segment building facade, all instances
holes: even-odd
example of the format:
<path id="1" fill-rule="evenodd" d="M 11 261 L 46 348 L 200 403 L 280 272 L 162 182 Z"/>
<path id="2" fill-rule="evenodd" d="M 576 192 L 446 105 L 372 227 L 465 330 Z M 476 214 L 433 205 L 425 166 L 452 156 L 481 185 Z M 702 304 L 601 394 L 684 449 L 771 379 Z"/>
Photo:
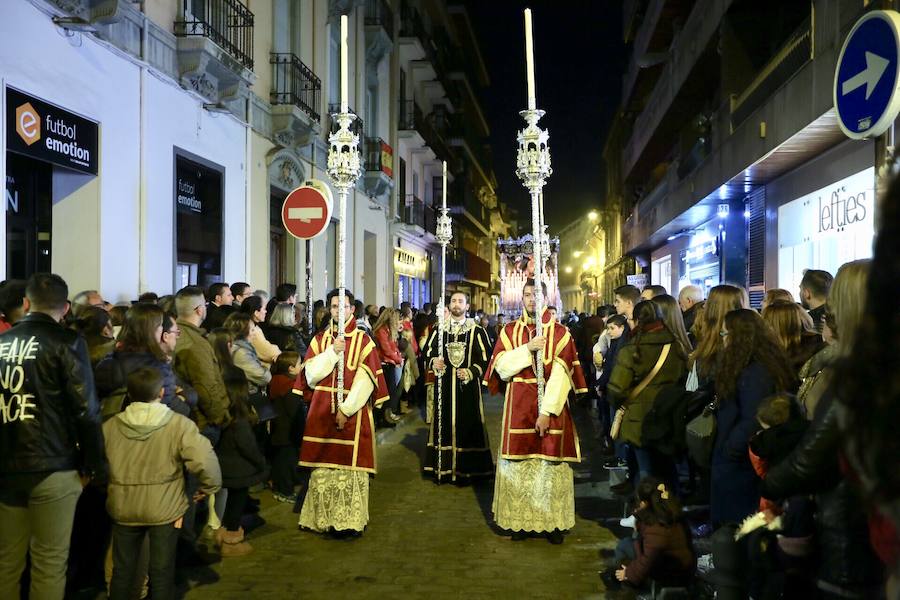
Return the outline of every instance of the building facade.
<path id="1" fill-rule="evenodd" d="M 7 208 L 1 228 L 8 254 L 2 266 L 5 278 L 24 277 L 37 270 L 51 270 L 65 276 L 73 290 L 98 289 L 110 301 L 130 301 L 146 290 L 167 294 L 189 283 L 205 286 L 215 281 L 247 281 L 255 288 L 271 289 L 280 282 L 312 283 L 312 296 L 320 298 L 336 283 L 336 214 L 323 235 L 304 243 L 285 233 L 280 207 L 288 192 L 312 178 L 331 184 L 325 169 L 332 112 L 339 101 L 339 16 L 349 15 L 349 106 L 359 117 L 355 122 L 365 171 L 346 203 L 346 286 L 367 302 L 392 306 L 405 299 L 417 306 L 432 299 L 431 279 L 437 269 L 433 234 L 439 159 L 451 161 L 455 207 L 470 197 L 489 233 L 491 168 L 465 160 L 465 143 L 472 139 L 483 152 L 486 123 L 480 135 L 462 136 L 475 116 L 472 98 L 458 98 L 470 74 L 467 67 L 433 66 L 475 44 L 471 31 L 461 38 L 456 28 L 467 23 L 464 8 L 439 2 L 418 6 L 386 0 L 167 0 L 126 1 L 14 0 L 5 7 L 0 29 L 4 159 L 0 171 L 6 182 Z M 430 37 L 440 46 L 453 43 L 439 59 Z M 463 234 L 453 252 L 462 252 L 466 243 Z M 492 259 L 488 243 L 481 259 Z"/>
<path id="2" fill-rule="evenodd" d="M 707 289 L 720 283 L 737 283 L 750 289 L 752 303 L 757 307 L 766 288 L 783 287 L 795 293 L 805 267 L 835 271 L 841 263 L 870 255 L 874 232 L 876 173 L 885 155 L 875 142 L 851 142 L 840 132 L 832 106 L 833 71 L 845 36 L 855 21 L 875 4 L 849 0 L 819 0 L 791 3 L 773 1 L 705 0 L 686 2 L 653 0 L 627 2 L 624 13 L 625 40 L 633 49 L 623 82 L 621 116 L 613 132 L 621 138 L 621 152 L 609 163 L 612 175 L 621 178 L 624 252 L 635 258 L 651 280 L 675 293 L 687 283 Z M 855 214 L 843 215 L 849 205 Z"/>

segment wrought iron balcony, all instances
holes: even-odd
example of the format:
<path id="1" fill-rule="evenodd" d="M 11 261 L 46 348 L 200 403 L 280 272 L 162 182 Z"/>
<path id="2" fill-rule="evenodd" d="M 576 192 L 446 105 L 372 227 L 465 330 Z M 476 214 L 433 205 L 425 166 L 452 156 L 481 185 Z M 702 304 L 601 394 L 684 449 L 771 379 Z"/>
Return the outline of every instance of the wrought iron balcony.
<path id="1" fill-rule="evenodd" d="M 413 37 L 418 38 L 422 42 L 423 46 L 429 46 L 424 24 L 417 10 L 410 5 L 408 1 L 404 0 L 401 4 L 400 13 L 400 28 L 399 33 L 400 37 Z"/>
<path id="2" fill-rule="evenodd" d="M 400 214 L 403 223 L 416 226 L 420 228 L 425 232 L 434 235 L 436 230 L 436 214 L 433 207 L 424 203 L 421 199 L 412 194 L 407 194 Z"/>
<path id="3" fill-rule="evenodd" d="M 392 11 L 385 0 L 366 0 L 365 11 L 365 26 L 379 26 L 383 28 L 391 40 L 393 40 L 394 34 L 394 16 Z"/>
<path id="4" fill-rule="evenodd" d="M 418 130 L 418 126 L 422 125 L 424 119 L 421 110 L 414 100 L 401 100 L 399 115 L 399 130 Z"/>
<path id="5" fill-rule="evenodd" d="M 271 53 L 270 62 L 273 66 L 273 86 L 269 101 L 274 105 L 295 105 L 309 115 L 312 120 L 318 122 L 320 118 L 319 109 L 321 98 L 321 81 L 308 66 L 303 63 L 297 56 L 291 53 Z"/>
<path id="6" fill-rule="evenodd" d="M 364 172 L 363 185 L 368 197 L 382 199 L 386 206 L 390 202 L 389 193 L 394 186 L 393 177 L 393 150 L 381 137 L 366 137 L 364 143 Z"/>
<path id="7" fill-rule="evenodd" d="M 474 253 L 464 249 L 458 249 L 447 254 L 447 277 L 448 281 L 459 281 L 464 280 L 482 287 L 489 287 L 491 280 L 491 268 L 489 263 Z"/>
<path id="8" fill-rule="evenodd" d="M 175 35 L 179 37 L 189 37 L 196 36 L 208 38 L 247 69 L 253 70 L 253 38 L 254 14 L 239 0 L 182 0 L 182 21 L 175 21 Z"/>

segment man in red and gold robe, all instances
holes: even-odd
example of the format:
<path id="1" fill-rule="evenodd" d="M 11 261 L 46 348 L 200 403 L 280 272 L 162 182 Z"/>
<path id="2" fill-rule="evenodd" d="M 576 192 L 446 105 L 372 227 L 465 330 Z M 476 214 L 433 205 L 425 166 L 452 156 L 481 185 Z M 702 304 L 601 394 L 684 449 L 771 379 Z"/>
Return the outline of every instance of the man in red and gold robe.
<path id="1" fill-rule="evenodd" d="M 544 310 L 542 316 L 542 336 L 536 336 L 533 316 L 535 311 L 534 280 L 529 280 L 523 289 L 524 312 L 521 318 L 506 325 L 500 333 L 483 382 L 492 389 L 497 389 L 501 381 L 506 383 L 501 436 L 493 502 L 494 517 L 498 527 L 511 531 L 513 540 L 523 540 L 531 533 L 546 533 L 551 543 L 563 543 L 563 531 L 574 527 L 574 475 L 570 463 L 581 461 L 579 441 L 567 401 L 570 392 L 585 393 L 587 388 L 574 343 L 567 329 L 550 318 L 549 312 Z M 534 361 L 542 355 L 545 386 L 543 399 L 539 411 Z"/>
<path id="2" fill-rule="evenodd" d="M 387 388 L 374 342 L 365 332 L 356 328 L 352 307 L 354 299 L 350 292 L 345 292 L 345 313 L 344 336 L 338 336 L 337 322 L 339 302 L 338 290 L 333 290 L 327 298 L 332 318 L 331 325 L 312 340 L 302 367 L 295 384 L 294 392 L 302 395 L 310 404 L 300 454 L 300 465 L 312 468 L 308 490 L 299 519 L 299 526 L 320 532 L 331 532 L 341 535 L 354 535 L 363 531 L 368 521 L 369 473 L 374 474 L 376 469 L 373 406 L 378 406 L 388 399 Z M 344 354 L 344 397 L 341 403 L 337 402 L 337 366 L 340 352 Z"/>

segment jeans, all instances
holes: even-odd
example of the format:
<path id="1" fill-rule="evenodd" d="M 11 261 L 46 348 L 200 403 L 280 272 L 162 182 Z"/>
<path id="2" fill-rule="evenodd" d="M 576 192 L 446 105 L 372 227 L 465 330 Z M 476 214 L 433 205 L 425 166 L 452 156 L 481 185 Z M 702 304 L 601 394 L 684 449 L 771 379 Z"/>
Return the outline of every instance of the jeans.
<path id="1" fill-rule="evenodd" d="M 400 402 L 401 392 L 400 381 L 403 369 L 402 364 L 399 366 L 388 363 L 382 363 L 383 371 L 389 394 L 389 399 L 385 406 L 386 409 L 390 409 L 393 414 L 399 414 L 400 410 Z"/>
<path id="2" fill-rule="evenodd" d="M 228 488 L 228 495 L 225 510 L 222 519 L 222 525 L 229 531 L 236 531 L 240 528 L 241 520 L 248 497 L 248 488 Z"/>
<path id="3" fill-rule="evenodd" d="M 653 465 L 652 456 L 649 450 L 635 446 L 631 446 L 636 465 L 636 476 L 634 480 L 636 485 L 643 479 L 653 474 Z"/>
<path id="4" fill-rule="evenodd" d="M 30 551 L 31 569 L 30 600 L 60 600 L 64 597 L 68 555 L 76 505 L 83 488 L 77 473 L 73 470 L 54 472 L 27 488 L 10 486 L 5 483 L 0 487 L 0 598 L 9 599 L 19 598 L 20 579 L 25 567 L 26 555 Z"/>
<path id="5" fill-rule="evenodd" d="M 633 535 L 628 537 L 619 539 L 614 552 L 614 560 L 617 568 L 627 561 L 629 562 L 635 560 L 636 556 L 636 552 L 634 546 L 635 538 Z"/>
<path id="6" fill-rule="evenodd" d="M 173 523 L 155 526 L 129 526 L 113 523 L 113 573 L 110 589 L 109 600 L 131 600 L 142 545 L 146 536 L 149 536 L 149 573 L 151 593 L 154 600 L 169 600 L 175 597 L 175 564 L 176 546 L 179 534 Z"/>

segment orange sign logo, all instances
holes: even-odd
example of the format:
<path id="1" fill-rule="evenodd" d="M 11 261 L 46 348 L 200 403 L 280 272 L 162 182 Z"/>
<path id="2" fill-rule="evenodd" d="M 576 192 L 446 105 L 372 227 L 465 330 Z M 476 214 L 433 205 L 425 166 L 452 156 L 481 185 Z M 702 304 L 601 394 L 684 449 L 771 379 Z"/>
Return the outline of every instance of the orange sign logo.
<path id="1" fill-rule="evenodd" d="M 41 139 L 41 126 L 40 117 L 30 103 L 26 103 L 16 108 L 16 131 L 23 140 L 29 146 Z"/>

